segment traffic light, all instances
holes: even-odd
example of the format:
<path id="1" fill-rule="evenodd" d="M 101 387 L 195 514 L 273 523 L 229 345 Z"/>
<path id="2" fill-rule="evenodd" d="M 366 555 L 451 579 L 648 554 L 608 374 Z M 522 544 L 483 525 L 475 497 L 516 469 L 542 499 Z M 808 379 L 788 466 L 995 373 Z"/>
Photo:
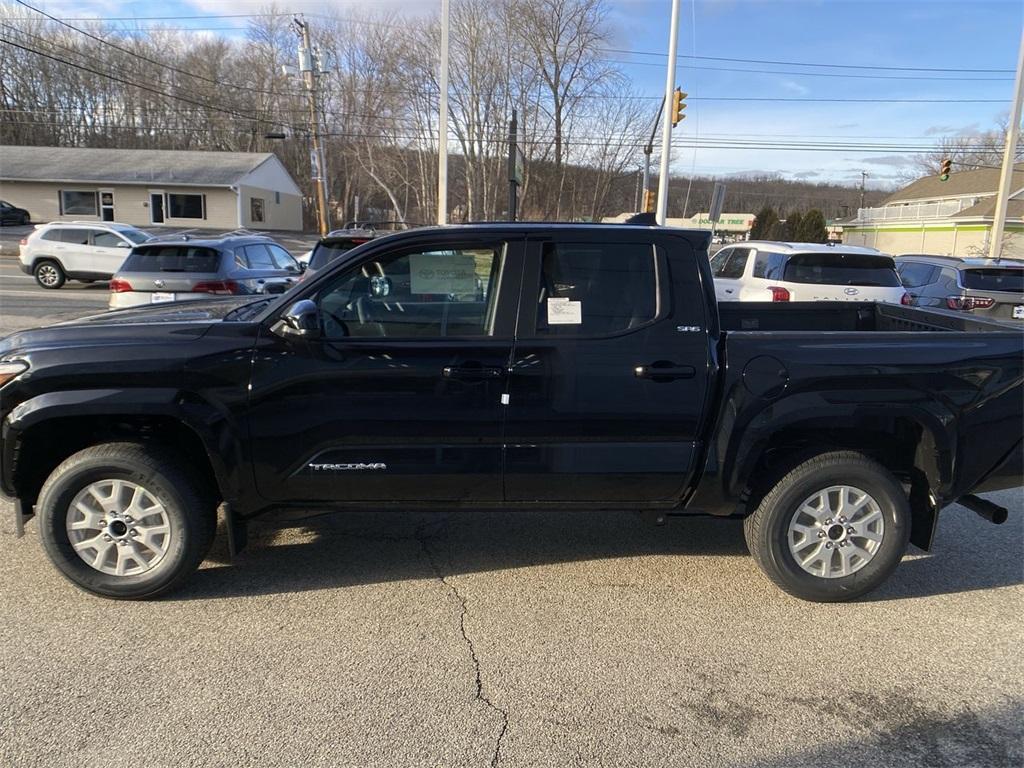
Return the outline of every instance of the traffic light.
<path id="1" fill-rule="evenodd" d="M 950 175 L 951 167 L 951 159 L 945 159 L 941 161 L 940 168 L 940 172 L 939 177 L 941 181 L 947 181 Z"/>
<path id="2" fill-rule="evenodd" d="M 676 87 L 673 96 L 671 118 L 673 128 L 687 116 L 684 113 L 686 106 L 684 99 L 689 95 Z"/>

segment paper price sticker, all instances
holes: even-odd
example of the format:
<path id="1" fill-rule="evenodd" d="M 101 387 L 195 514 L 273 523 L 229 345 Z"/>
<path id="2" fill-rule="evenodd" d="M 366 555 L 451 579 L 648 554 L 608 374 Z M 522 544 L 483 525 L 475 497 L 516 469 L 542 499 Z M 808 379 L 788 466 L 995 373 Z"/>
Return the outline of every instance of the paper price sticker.
<path id="1" fill-rule="evenodd" d="M 567 298 L 548 298 L 547 303 L 548 325 L 559 325 L 563 324 L 578 325 L 582 323 L 582 303 L 579 301 L 572 301 Z"/>

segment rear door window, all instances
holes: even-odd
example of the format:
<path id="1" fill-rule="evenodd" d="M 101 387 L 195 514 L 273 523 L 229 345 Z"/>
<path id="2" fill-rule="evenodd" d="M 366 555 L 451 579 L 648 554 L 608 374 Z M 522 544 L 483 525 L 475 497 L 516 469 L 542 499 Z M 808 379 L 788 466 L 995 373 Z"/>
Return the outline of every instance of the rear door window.
<path id="1" fill-rule="evenodd" d="M 90 245 L 91 230 L 86 229 L 68 228 L 63 228 L 59 230 L 60 234 L 60 238 L 63 243 L 77 245 Z"/>
<path id="2" fill-rule="evenodd" d="M 962 274 L 962 283 L 965 288 L 970 289 L 1001 292 L 1024 293 L 1024 268 L 983 268 L 965 270 Z"/>
<path id="3" fill-rule="evenodd" d="M 762 251 L 758 250 L 755 255 L 755 259 L 752 273 L 752 277 L 776 280 L 782 280 L 785 266 L 786 259 L 785 254 Z"/>
<path id="4" fill-rule="evenodd" d="M 710 259 L 711 268 L 713 277 L 721 277 L 724 269 L 732 252 L 732 249 L 727 248 L 719 251 Z"/>
<path id="5" fill-rule="evenodd" d="M 784 280 L 793 283 L 879 287 L 900 287 L 901 283 L 892 258 L 887 256 L 867 254 L 847 254 L 831 252 L 797 254 L 790 256 L 785 269 Z"/>
<path id="6" fill-rule="evenodd" d="M 536 330 L 539 335 L 576 336 L 606 336 L 640 327 L 655 319 L 659 310 L 659 294 L 656 250 L 651 244 L 608 243 L 544 243 L 542 253 L 542 264 L 537 303 Z"/>
<path id="7" fill-rule="evenodd" d="M 125 241 L 119 236 L 110 232 L 98 232 L 94 233 L 93 241 L 93 245 L 100 247 L 120 247 L 126 245 Z"/>
<path id="8" fill-rule="evenodd" d="M 180 245 L 143 246 L 134 248 L 122 267 L 122 272 L 172 272 L 195 273 L 215 273 L 219 271 L 221 256 L 220 252 L 211 248 Z"/>
<path id="9" fill-rule="evenodd" d="M 277 269 L 266 246 L 262 244 L 253 244 L 244 246 L 244 253 L 250 269 L 257 270 L 273 270 Z"/>

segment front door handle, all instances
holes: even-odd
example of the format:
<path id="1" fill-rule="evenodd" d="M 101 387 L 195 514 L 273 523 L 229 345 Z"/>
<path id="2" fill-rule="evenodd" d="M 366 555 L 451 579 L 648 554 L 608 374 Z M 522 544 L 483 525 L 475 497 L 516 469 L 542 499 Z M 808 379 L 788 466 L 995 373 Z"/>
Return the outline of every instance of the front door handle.
<path id="1" fill-rule="evenodd" d="M 501 377 L 503 373 L 502 369 L 498 367 L 475 365 L 464 365 L 462 366 L 445 366 L 442 370 L 443 377 L 448 379 L 471 380 L 483 380 L 496 379 Z"/>
<path id="2" fill-rule="evenodd" d="M 660 382 L 692 378 L 697 374 L 694 366 L 679 366 L 666 361 L 659 361 L 649 365 L 642 365 L 634 367 L 634 375 L 638 378 L 648 379 L 656 382 Z"/>

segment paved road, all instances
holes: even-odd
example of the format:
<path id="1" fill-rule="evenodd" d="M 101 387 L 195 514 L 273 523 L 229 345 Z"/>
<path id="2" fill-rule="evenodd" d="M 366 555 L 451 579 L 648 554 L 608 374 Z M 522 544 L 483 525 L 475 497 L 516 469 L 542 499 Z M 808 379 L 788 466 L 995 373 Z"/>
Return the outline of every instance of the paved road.
<path id="1" fill-rule="evenodd" d="M 71 280 L 58 290 L 47 290 L 38 286 L 32 276 L 21 273 L 18 259 L 0 255 L 0 337 L 20 329 L 46 324 L 106 310 L 109 293 L 106 283 L 86 284 Z"/>
<path id="2" fill-rule="evenodd" d="M 1020 490 L 991 497 L 1018 510 L 1010 522 L 999 528 L 958 507 L 945 513 L 934 555 L 909 557 L 884 589 L 858 604 L 820 605 L 799 602 L 772 588 L 747 555 L 737 522 L 677 518 L 658 528 L 634 514 L 564 512 L 340 515 L 258 527 L 252 547 L 231 565 L 219 549 L 181 593 L 155 603 L 116 603 L 80 594 L 45 564 L 33 523 L 25 539 L 0 538 L 0 764 L 16 766 L 695 766 L 845 766 L 1014 767 L 1022 764 L 1021 725 L 1024 720 L 1022 497 Z"/>

